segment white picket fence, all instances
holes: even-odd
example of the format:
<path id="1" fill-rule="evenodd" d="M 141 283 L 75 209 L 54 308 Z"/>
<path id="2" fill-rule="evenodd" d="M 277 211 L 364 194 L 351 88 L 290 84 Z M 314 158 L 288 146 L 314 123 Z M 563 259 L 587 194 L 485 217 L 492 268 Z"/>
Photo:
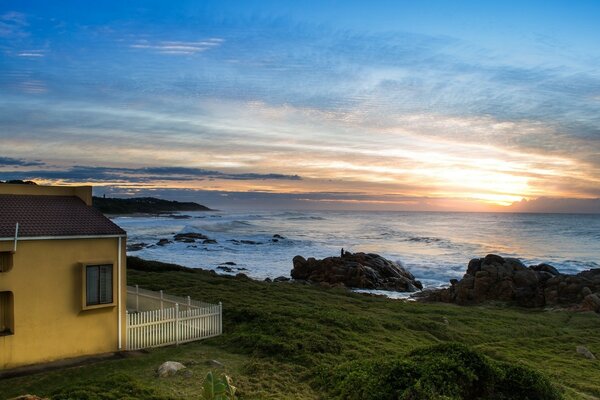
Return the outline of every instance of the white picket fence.
<path id="1" fill-rule="evenodd" d="M 137 350 L 152 347 L 156 347 L 184 343 L 216 336 L 222 334 L 222 303 L 217 305 L 195 301 L 189 297 L 185 298 L 165 294 L 161 291 L 156 292 L 128 286 L 127 291 L 127 350 Z"/>

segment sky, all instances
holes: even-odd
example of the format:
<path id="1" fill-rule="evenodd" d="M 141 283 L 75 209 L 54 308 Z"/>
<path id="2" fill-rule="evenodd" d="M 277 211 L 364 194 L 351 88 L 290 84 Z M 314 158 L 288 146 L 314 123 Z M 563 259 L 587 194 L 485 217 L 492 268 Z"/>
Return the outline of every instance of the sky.
<path id="1" fill-rule="evenodd" d="M 214 208 L 315 209 L 445 211 L 600 212 L 600 23 L 600 2 L 590 1 L 224 1 L 0 1 L 0 179 L 30 179 L 42 184 L 92 184 L 95 194 L 120 197 L 148 195 L 203 203 Z"/>

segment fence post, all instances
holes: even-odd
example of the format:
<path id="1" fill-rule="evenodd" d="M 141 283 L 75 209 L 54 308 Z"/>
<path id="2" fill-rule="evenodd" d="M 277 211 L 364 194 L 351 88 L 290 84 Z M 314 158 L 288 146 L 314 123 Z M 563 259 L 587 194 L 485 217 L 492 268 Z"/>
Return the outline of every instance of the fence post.
<path id="1" fill-rule="evenodd" d="M 163 297 L 164 299 L 163 294 L 163 290 L 160 290 L 160 309 L 163 310 L 164 308 Z"/>
<path id="2" fill-rule="evenodd" d="M 219 334 L 222 334 L 222 302 L 219 302 Z"/>
<path id="3" fill-rule="evenodd" d="M 125 349 L 128 350 L 131 348 L 130 345 L 130 337 L 129 339 L 130 334 L 130 330 L 129 325 L 130 327 L 129 318 L 129 312 L 126 308 L 125 312 L 126 316 L 126 345 Z"/>
<path id="4" fill-rule="evenodd" d="M 179 327 L 179 305 L 177 302 L 175 305 L 175 315 L 176 313 L 175 320 L 175 327 L 176 345 L 180 344 L 179 343 L 180 330 Z"/>
<path id="5" fill-rule="evenodd" d="M 187 310 L 190 311 L 191 307 L 191 297 L 189 296 L 187 296 L 187 306 L 188 306 Z"/>
<path id="6" fill-rule="evenodd" d="M 136 287 L 136 311 L 139 312 L 139 287 L 136 283 L 135 289 Z"/>

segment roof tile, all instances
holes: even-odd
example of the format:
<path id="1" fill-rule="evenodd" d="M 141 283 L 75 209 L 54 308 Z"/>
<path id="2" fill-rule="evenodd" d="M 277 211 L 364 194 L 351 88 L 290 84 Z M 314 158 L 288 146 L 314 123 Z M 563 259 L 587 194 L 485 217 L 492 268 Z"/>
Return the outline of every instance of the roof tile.
<path id="1" fill-rule="evenodd" d="M 79 197 L 69 196 L 23 195 L 0 194 L 0 237 L 13 237 L 15 233 L 15 224 L 19 222 L 19 237 L 65 236 L 122 235 L 126 232 L 92 206 L 88 206 Z"/>

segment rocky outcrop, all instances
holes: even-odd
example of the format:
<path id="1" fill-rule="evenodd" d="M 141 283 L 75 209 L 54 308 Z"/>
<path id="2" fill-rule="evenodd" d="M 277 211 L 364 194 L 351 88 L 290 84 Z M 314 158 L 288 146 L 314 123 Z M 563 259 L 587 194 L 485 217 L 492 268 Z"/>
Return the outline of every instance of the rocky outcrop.
<path id="1" fill-rule="evenodd" d="M 414 292 L 423 288 L 421 283 L 415 279 L 413 275 L 400 265 L 376 254 L 356 253 L 352 254 L 347 252 L 341 257 L 330 257 L 320 260 L 313 258 L 306 259 L 300 256 L 294 257 L 293 262 L 292 278 L 296 280 L 305 280 L 313 283 L 317 283 L 355 288 L 390 290 L 408 292 Z"/>
<path id="2" fill-rule="evenodd" d="M 475 304 L 487 301 L 499 301 L 516 304 L 525 307 L 566 306 L 576 305 L 582 309 L 600 312 L 600 269 L 584 271 L 576 275 L 570 275 L 562 274 L 549 264 L 540 264 L 527 267 L 519 259 L 507 258 L 491 254 L 483 258 L 470 260 L 466 273 L 461 280 L 451 280 L 451 287 L 444 289 L 430 291 L 422 296 L 427 300 L 464 304 Z"/>

